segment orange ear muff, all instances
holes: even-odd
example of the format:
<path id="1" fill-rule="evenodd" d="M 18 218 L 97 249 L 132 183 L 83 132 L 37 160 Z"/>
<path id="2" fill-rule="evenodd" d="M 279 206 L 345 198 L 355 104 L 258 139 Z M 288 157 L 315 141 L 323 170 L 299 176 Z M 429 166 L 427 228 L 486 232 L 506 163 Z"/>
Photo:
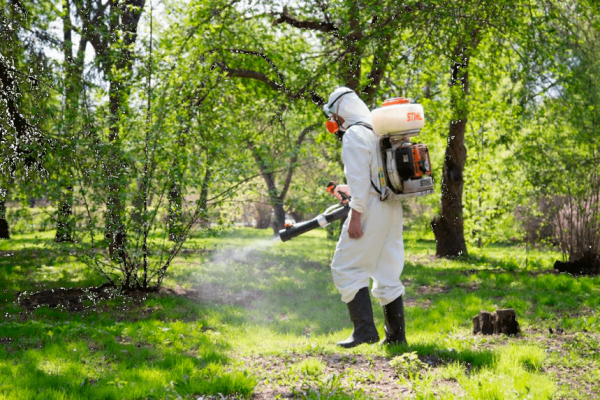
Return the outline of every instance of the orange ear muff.
<path id="1" fill-rule="evenodd" d="M 326 126 L 327 130 L 331 133 L 334 133 L 338 131 L 339 130 L 339 126 L 337 122 L 329 120 L 326 122 Z"/>

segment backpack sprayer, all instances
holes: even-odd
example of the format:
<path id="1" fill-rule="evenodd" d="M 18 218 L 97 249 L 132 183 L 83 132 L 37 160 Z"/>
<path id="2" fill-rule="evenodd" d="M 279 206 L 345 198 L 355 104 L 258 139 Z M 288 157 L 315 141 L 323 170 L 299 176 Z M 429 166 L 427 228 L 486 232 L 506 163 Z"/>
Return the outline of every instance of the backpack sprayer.
<path id="1" fill-rule="evenodd" d="M 379 152 L 378 156 L 379 168 L 379 187 L 372 183 L 373 187 L 379 193 L 381 201 L 428 195 L 434 193 L 431 161 L 427 145 L 420 143 L 411 143 L 410 139 L 419 135 L 421 129 L 424 125 L 424 117 L 423 108 L 420 104 L 410 103 L 409 99 L 400 97 L 389 99 L 383 102 L 382 107 L 371 111 L 371 117 L 374 131 L 379 137 Z"/>
<path id="2" fill-rule="evenodd" d="M 295 237 L 314 229 L 327 226 L 331 222 L 344 218 L 349 214 L 350 208 L 348 204 L 351 197 L 340 191 L 339 193 L 342 199 L 341 206 L 338 203 L 330 207 L 321 214 L 311 220 L 294 224 L 286 224 L 285 229 L 279 230 L 279 236 L 283 242 L 290 240 Z M 335 193 L 336 185 L 334 182 L 329 182 L 326 189 L 329 193 L 333 194 Z"/>

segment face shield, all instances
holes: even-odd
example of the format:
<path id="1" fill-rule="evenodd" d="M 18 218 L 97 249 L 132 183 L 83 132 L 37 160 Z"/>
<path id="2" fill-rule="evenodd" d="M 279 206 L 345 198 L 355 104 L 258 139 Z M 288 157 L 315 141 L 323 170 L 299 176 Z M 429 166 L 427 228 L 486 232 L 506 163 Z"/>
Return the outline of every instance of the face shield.
<path id="1" fill-rule="evenodd" d="M 335 97 L 334 100 L 324 106 L 323 110 L 327 114 L 329 118 L 326 123 L 326 127 L 329 132 L 337 135 L 335 136 L 341 137 L 338 133 L 340 130 L 340 124 L 338 120 L 334 115 L 338 115 L 340 100 L 344 95 L 349 94 L 354 92 L 350 90 L 342 93 Z"/>

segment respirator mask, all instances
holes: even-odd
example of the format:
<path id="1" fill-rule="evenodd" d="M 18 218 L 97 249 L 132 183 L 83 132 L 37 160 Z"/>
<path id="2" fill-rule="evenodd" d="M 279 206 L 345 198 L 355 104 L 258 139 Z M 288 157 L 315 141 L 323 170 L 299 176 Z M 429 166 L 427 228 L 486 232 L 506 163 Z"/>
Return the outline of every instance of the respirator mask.
<path id="1" fill-rule="evenodd" d="M 329 116 L 329 118 L 326 123 L 326 129 L 331 133 L 335 134 L 337 138 L 341 141 L 346 130 L 342 128 L 340 123 L 338 119 L 333 116 L 338 115 L 339 107 L 339 99 L 345 95 L 354 92 L 352 91 L 348 91 L 339 95 L 330 105 L 326 104 L 324 108 L 325 113 Z M 335 106 L 335 112 L 331 109 Z"/>

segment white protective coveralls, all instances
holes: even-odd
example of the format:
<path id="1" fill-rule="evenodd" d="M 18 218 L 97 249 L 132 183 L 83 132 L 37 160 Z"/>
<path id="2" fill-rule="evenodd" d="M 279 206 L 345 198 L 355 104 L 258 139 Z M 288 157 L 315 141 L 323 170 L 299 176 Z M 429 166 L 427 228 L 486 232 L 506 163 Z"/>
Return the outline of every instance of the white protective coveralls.
<path id="1" fill-rule="evenodd" d="M 379 196 L 370 183 L 378 183 L 378 137 L 371 129 L 358 125 L 350 126 L 358 122 L 371 125 L 370 111 L 362 100 L 353 92 L 341 97 L 332 108 L 332 112 L 336 113 L 344 119 L 342 127 L 347 129 L 343 137 L 342 158 L 344 165 L 344 171 L 352 198 L 349 204 L 352 209 L 361 213 L 361 227 L 364 234 L 360 239 L 351 239 L 348 234 L 349 216 L 344 223 L 331 266 L 334 284 L 341 293 L 342 301 L 348 303 L 353 300 L 359 289 L 369 286 L 369 277 L 374 281 L 372 293 L 379 300 L 381 305 L 385 306 L 404 294 L 406 290 L 399 279 L 404 265 L 404 251 L 402 233 L 403 220 L 402 207 L 399 201 L 380 201 Z M 328 105 L 342 93 L 351 90 L 342 86 L 332 93 L 329 99 Z"/>

